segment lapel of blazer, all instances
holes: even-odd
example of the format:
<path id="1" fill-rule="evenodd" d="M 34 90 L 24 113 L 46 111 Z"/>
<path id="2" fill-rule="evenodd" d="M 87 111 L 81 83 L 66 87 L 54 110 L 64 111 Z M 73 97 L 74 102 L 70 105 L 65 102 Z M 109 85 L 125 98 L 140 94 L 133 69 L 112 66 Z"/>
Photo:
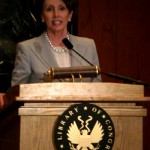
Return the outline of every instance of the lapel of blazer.
<path id="1" fill-rule="evenodd" d="M 42 34 L 38 37 L 37 38 L 35 44 L 34 42 L 34 47 L 33 51 L 34 53 L 43 64 L 43 65 L 47 67 L 47 69 L 50 69 L 52 67 L 58 67 L 58 65 L 56 61 L 55 56 L 53 55 L 51 47 L 45 36 L 45 33 Z M 70 51 L 71 66 L 80 66 L 84 65 L 85 62 L 84 61 L 82 58 L 72 51 Z M 73 45 L 74 50 L 78 51 L 78 53 L 80 53 L 83 57 L 83 55 L 85 51 L 86 50 L 81 49 L 81 48 L 78 41 L 78 37 L 71 35 L 70 36 L 70 40 Z M 81 40 L 80 42 L 82 43 Z"/>
<path id="2" fill-rule="evenodd" d="M 46 65 L 48 69 L 52 67 L 57 67 L 58 65 L 52 52 L 50 51 L 52 51 L 50 46 L 46 38 L 44 32 L 42 35 L 38 37 L 34 45 L 35 48 L 34 52 L 36 55 L 41 61 L 43 63 Z"/>
<path id="3" fill-rule="evenodd" d="M 85 51 L 85 49 L 82 49 L 79 43 L 80 42 L 81 43 L 83 42 L 79 40 L 78 42 L 78 37 L 74 36 L 75 35 L 70 35 L 70 40 L 73 45 L 73 49 L 83 56 L 83 55 Z M 79 54 L 77 54 L 71 50 L 70 52 L 71 58 L 71 65 L 74 66 L 83 66 L 85 63 L 83 59 L 79 56 L 77 55 Z"/>

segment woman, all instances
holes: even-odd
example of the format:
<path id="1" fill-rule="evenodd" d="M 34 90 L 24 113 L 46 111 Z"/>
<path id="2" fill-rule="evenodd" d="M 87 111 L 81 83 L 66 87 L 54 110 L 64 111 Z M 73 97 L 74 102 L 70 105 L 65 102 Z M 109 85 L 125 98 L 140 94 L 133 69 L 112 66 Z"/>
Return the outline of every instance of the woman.
<path id="1" fill-rule="evenodd" d="M 67 29 L 68 22 L 70 22 L 72 18 L 73 12 L 73 0 L 39 0 L 38 5 L 42 21 L 46 26 L 46 30 L 38 37 L 22 42 L 17 45 L 17 54 L 15 63 L 15 67 L 13 71 L 12 78 L 12 86 L 17 84 L 28 83 L 38 82 L 42 82 L 43 74 L 47 72 L 50 68 L 65 67 L 84 66 L 88 66 L 89 64 L 76 54 L 73 52 L 68 50 L 62 42 L 63 38 L 68 38 L 73 45 L 75 50 L 83 56 L 90 62 L 94 65 L 99 66 L 99 62 L 98 58 L 95 44 L 93 40 L 91 39 L 74 36 L 69 33 Z M 99 81 L 102 79 L 99 77 L 95 78 L 87 79 L 84 81 Z"/>

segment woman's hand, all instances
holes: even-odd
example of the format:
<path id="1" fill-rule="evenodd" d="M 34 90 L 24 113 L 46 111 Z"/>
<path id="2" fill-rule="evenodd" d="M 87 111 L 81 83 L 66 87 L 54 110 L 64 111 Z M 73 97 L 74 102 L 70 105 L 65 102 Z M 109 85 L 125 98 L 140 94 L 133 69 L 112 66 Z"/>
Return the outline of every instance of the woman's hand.
<path id="1" fill-rule="evenodd" d="M 2 108 L 4 104 L 4 96 L 5 94 L 4 93 L 0 93 L 0 108 Z"/>

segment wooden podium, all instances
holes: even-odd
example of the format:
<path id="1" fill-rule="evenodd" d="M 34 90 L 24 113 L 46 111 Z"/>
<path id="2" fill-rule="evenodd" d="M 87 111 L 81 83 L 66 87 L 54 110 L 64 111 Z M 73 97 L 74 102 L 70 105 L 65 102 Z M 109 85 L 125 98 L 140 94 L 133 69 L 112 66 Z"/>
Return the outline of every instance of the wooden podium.
<path id="1" fill-rule="evenodd" d="M 23 84 L 19 86 L 19 95 L 16 99 L 16 101 L 20 101 L 25 104 L 19 108 L 19 113 L 21 121 L 20 124 L 20 150 L 55 150 L 53 140 L 53 135 L 54 125 L 58 116 L 62 114 L 67 108 L 73 104 L 84 102 L 92 103 L 97 105 L 104 109 L 109 115 L 114 123 L 115 131 L 115 140 L 113 150 L 143 150 L 143 117 L 147 115 L 147 110 L 141 106 L 136 104 L 139 102 L 145 102 L 150 100 L 150 97 L 144 97 L 144 87 L 141 85 L 121 84 L 115 83 L 45 83 L 39 84 Z"/>

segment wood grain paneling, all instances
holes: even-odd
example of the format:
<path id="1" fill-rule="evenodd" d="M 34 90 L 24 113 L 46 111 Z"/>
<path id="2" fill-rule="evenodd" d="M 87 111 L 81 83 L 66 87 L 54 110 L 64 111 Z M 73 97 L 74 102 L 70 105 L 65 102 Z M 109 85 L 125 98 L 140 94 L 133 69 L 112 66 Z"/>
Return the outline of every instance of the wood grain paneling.
<path id="1" fill-rule="evenodd" d="M 131 77 L 135 79 L 140 79 L 140 63 L 139 65 L 140 53 L 139 44 L 141 43 L 141 39 L 140 34 L 142 29 L 141 22 L 141 17 L 142 11 L 140 1 L 142 0 L 137 0 L 136 3 L 133 1 L 118 1 L 117 14 L 117 52 L 118 56 L 117 59 L 117 73 L 120 74 Z"/>
<path id="2" fill-rule="evenodd" d="M 125 0 L 104 0 L 106 1 L 100 0 L 80 0 L 79 3 L 79 8 L 78 29 L 78 36 L 84 36 L 89 37 L 94 39 L 96 43 L 99 56 L 101 69 L 106 72 L 110 72 L 121 75 L 127 77 L 133 78 L 137 80 L 141 80 L 145 82 L 150 83 L 150 38 L 150 1 L 146 0 L 139 0 L 133 1 L 129 0 L 123 1 Z M 146 150 L 150 149 L 150 145 L 148 144 L 150 141 L 147 137 L 150 131 L 149 127 L 150 123 L 150 104 L 148 103 L 145 105 L 148 109 L 148 116 L 144 118 L 144 149 Z M 110 81 L 119 82 L 119 81 L 102 76 L 103 81 L 106 82 Z M 150 95 L 150 87 L 145 87 L 145 95 Z"/>
<path id="3" fill-rule="evenodd" d="M 116 20 L 116 10 L 117 4 L 115 0 L 104 1 L 102 0 L 93 0 L 95 1 L 89 0 L 84 0 L 81 2 L 79 2 L 79 12 L 80 16 L 79 14 L 78 26 L 79 35 L 82 36 L 86 36 L 92 38 L 95 40 L 100 60 L 101 68 L 102 70 L 106 72 L 115 72 L 116 68 Z M 102 81 L 110 80 L 108 81 L 113 81 L 113 80 L 104 76 Z M 85 6 L 86 3 L 86 8 Z M 83 10 L 84 7 L 84 12 Z"/>

